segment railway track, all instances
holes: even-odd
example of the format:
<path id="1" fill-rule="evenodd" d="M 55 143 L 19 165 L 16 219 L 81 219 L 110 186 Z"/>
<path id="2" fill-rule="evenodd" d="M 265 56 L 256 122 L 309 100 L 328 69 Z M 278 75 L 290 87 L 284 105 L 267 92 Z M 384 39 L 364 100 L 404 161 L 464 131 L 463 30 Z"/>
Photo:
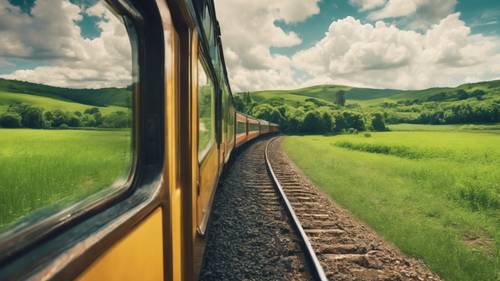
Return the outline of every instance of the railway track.
<path id="1" fill-rule="evenodd" d="M 286 205 L 296 229 L 301 234 L 303 247 L 314 271 L 314 276 L 319 280 L 440 280 L 438 276 L 431 272 L 421 263 L 405 256 L 377 236 L 374 232 L 352 218 L 351 215 L 339 208 L 313 185 L 304 179 L 282 151 L 276 147 L 279 137 L 271 139 L 267 144 L 265 152 L 266 164 L 269 173 L 274 180 L 274 184 Z"/>
<path id="2" fill-rule="evenodd" d="M 218 188 L 215 199 L 212 217 L 209 223 L 207 247 L 200 280 L 394 280 L 440 280 L 419 262 L 407 258 L 383 241 L 372 231 L 354 220 L 335 205 L 312 185 L 304 181 L 304 177 L 299 175 L 286 156 L 278 147 L 278 138 L 264 138 L 253 143 L 239 154 Z"/>
<path id="3" fill-rule="evenodd" d="M 300 245 L 300 239 L 296 234 L 286 212 L 274 187 L 273 180 L 268 174 L 266 170 L 264 153 L 268 138 L 264 138 L 254 142 L 239 153 L 222 180 L 216 193 L 211 217 L 208 227 L 208 240 L 203 264 L 199 280 L 312 280 L 312 274 Z"/>

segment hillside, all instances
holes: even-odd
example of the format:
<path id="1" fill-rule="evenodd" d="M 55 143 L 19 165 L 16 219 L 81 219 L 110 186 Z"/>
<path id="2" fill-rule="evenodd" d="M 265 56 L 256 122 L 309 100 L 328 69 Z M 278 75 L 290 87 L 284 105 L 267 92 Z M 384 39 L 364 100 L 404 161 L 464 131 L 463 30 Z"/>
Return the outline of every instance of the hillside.
<path id="1" fill-rule="evenodd" d="M 35 96 L 51 98 L 65 101 L 74 102 L 87 105 L 103 107 L 110 106 L 114 106 L 129 107 L 131 103 L 131 93 L 130 89 L 124 88 L 113 88 L 91 89 L 75 89 L 56 87 L 33 83 L 13 80 L 9 80 L 0 78 L 0 92 L 9 93 L 20 93 Z"/>
<path id="2" fill-rule="evenodd" d="M 251 93 L 252 98 L 258 103 L 283 103 L 291 105 L 296 105 L 304 102 L 309 98 L 314 98 L 322 102 L 328 103 L 334 103 L 336 93 L 343 90 L 348 103 L 356 103 L 368 107 L 377 106 L 386 102 L 396 102 L 406 100 L 411 101 L 418 100 L 422 102 L 440 100 L 456 100 L 460 99 L 455 93 L 459 90 L 464 90 L 470 92 L 477 90 L 481 90 L 485 92 L 485 98 L 496 96 L 498 97 L 500 93 L 500 80 L 469 84 L 465 84 L 455 88 L 433 88 L 421 90 L 406 90 L 384 89 L 359 88 L 337 85 L 321 85 L 305 88 L 292 90 L 268 91 L 260 91 Z"/>
<path id="3" fill-rule="evenodd" d="M 21 103 L 39 107 L 47 111 L 59 109 L 72 112 L 77 111 L 83 112 L 87 109 L 94 107 L 93 105 L 84 104 L 75 102 L 68 100 L 34 95 L 0 91 L 0 114 L 4 112 L 8 109 L 9 105 L 14 104 Z M 107 106 L 105 107 L 97 106 L 103 114 L 107 114 L 116 111 L 127 111 L 126 107 L 114 106 Z"/>

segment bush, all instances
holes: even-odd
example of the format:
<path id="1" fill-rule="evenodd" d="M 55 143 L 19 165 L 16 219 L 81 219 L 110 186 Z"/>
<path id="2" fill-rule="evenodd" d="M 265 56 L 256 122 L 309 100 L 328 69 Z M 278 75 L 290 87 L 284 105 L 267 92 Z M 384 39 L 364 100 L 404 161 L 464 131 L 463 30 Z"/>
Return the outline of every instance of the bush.
<path id="1" fill-rule="evenodd" d="M 22 126 L 21 121 L 21 117 L 18 113 L 14 112 L 6 112 L 0 116 L 0 126 L 6 128 L 19 128 Z"/>
<path id="2" fill-rule="evenodd" d="M 317 111 L 308 111 L 305 116 L 301 128 L 302 126 L 302 132 L 315 134 L 316 133 L 323 133 L 323 127 L 321 114 Z"/>
<path id="3" fill-rule="evenodd" d="M 371 117 L 371 121 L 373 130 L 378 131 L 386 131 L 387 129 L 385 123 L 385 119 L 383 114 L 378 112 L 377 113 L 373 113 Z"/>
<path id="4" fill-rule="evenodd" d="M 132 124 L 132 118 L 131 114 L 126 112 L 120 111 L 115 111 L 104 117 L 102 127 L 111 128 L 130 128 Z"/>
<path id="5" fill-rule="evenodd" d="M 28 106 L 21 115 L 22 119 L 22 123 L 23 127 L 32 128 L 37 128 L 37 129 L 45 127 L 45 123 L 43 115 L 43 109 L 36 107 Z"/>

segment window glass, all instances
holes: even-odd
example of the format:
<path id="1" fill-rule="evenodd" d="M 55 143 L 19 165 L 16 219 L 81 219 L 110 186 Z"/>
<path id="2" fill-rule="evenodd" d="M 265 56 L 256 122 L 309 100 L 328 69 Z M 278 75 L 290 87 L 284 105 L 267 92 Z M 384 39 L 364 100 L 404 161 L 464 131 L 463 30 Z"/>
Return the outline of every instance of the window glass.
<path id="1" fill-rule="evenodd" d="M 258 131 L 259 129 L 259 124 L 257 123 L 249 123 L 249 131 Z"/>
<path id="2" fill-rule="evenodd" d="M 8 22 L 0 30 L 0 120 L 0 231 L 25 218 L 36 219 L 46 218 L 48 213 L 56 212 L 99 192 L 111 192 L 123 187 L 131 169 L 132 157 L 132 88 L 132 49 L 127 30 L 121 17 L 110 10 L 103 2 L 89 0 L 19 1 L 0 1 L 1 22 Z"/>
<path id="3" fill-rule="evenodd" d="M 199 144 L 198 149 L 199 155 L 199 159 L 202 159 L 206 151 L 210 146 L 215 136 L 214 131 L 215 124 L 214 95 L 215 92 L 213 83 L 209 77 L 203 63 L 198 60 L 198 109 L 199 129 L 198 140 Z"/>
<path id="4" fill-rule="evenodd" d="M 246 124 L 247 123 L 243 122 L 238 121 L 237 123 L 236 130 L 236 134 L 239 134 L 246 133 Z"/>

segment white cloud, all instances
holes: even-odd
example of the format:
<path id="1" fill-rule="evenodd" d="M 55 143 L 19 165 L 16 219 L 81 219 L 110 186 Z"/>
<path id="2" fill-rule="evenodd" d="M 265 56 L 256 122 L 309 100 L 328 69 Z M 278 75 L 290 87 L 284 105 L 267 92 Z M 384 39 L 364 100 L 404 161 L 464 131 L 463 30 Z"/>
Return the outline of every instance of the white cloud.
<path id="1" fill-rule="evenodd" d="M 406 20 L 411 28 L 419 29 L 423 29 L 427 28 L 433 24 L 437 23 L 442 19 L 452 13 L 453 13 L 455 5 L 457 4 L 457 0 L 438 0 L 440 1 L 432 0 L 388 0 L 384 6 L 380 9 L 373 11 L 369 14 L 368 18 L 372 20 L 376 20 L 407 17 Z"/>
<path id="2" fill-rule="evenodd" d="M 285 56 L 271 54 L 270 47 L 289 47 L 294 46 L 302 42 L 298 35 L 292 32 L 286 32 L 276 25 L 276 21 L 282 20 L 287 23 L 301 22 L 310 16 L 319 12 L 318 4 L 319 0 L 277 0 L 270 2 L 266 0 L 249 1 L 245 0 L 216 0 L 215 4 L 217 11 L 217 16 L 221 25 L 223 43 L 231 84 L 234 91 L 276 88 L 285 88 L 296 84 L 291 67 L 291 59 Z"/>
<path id="3" fill-rule="evenodd" d="M 500 73 L 500 39 L 496 37 L 489 37 L 481 35 L 471 35 L 470 30 L 459 18 L 459 14 L 451 14 L 432 27 L 424 33 L 403 30 L 393 25 L 388 25 L 381 21 L 374 24 L 362 24 L 359 20 L 349 17 L 332 23 L 324 38 L 311 48 L 299 52 L 293 56 L 293 62 L 295 67 L 306 72 L 312 77 L 327 77 L 332 82 L 352 85 L 389 88 L 417 89 L 441 85 L 456 85 L 466 82 L 493 79 Z"/>
<path id="4" fill-rule="evenodd" d="M 131 84 L 131 48 L 125 28 L 122 22 L 106 9 L 101 2 L 85 11 L 66 0 L 52 0 L 36 1 L 30 16 L 11 4 L 6 0 L 0 0 L 0 59 L 20 58 L 44 62 L 44 66 L 40 66 L 30 69 L 22 69 L 0 77 L 14 79 L 65 87 L 94 88 L 102 87 L 125 86 Z M 101 17 L 98 26 L 101 30 L 100 36 L 93 39 L 82 38 L 80 28 L 75 22 L 81 20 L 84 12 L 88 14 Z"/>
<path id="5" fill-rule="evenodd" d="M 384 5 L 387 1 L 388 0 L 349 0 L 349 3 L 354 6 L 358 6 L 361 10 L 362 11 L 366 11 L 374 9 Z"/>

